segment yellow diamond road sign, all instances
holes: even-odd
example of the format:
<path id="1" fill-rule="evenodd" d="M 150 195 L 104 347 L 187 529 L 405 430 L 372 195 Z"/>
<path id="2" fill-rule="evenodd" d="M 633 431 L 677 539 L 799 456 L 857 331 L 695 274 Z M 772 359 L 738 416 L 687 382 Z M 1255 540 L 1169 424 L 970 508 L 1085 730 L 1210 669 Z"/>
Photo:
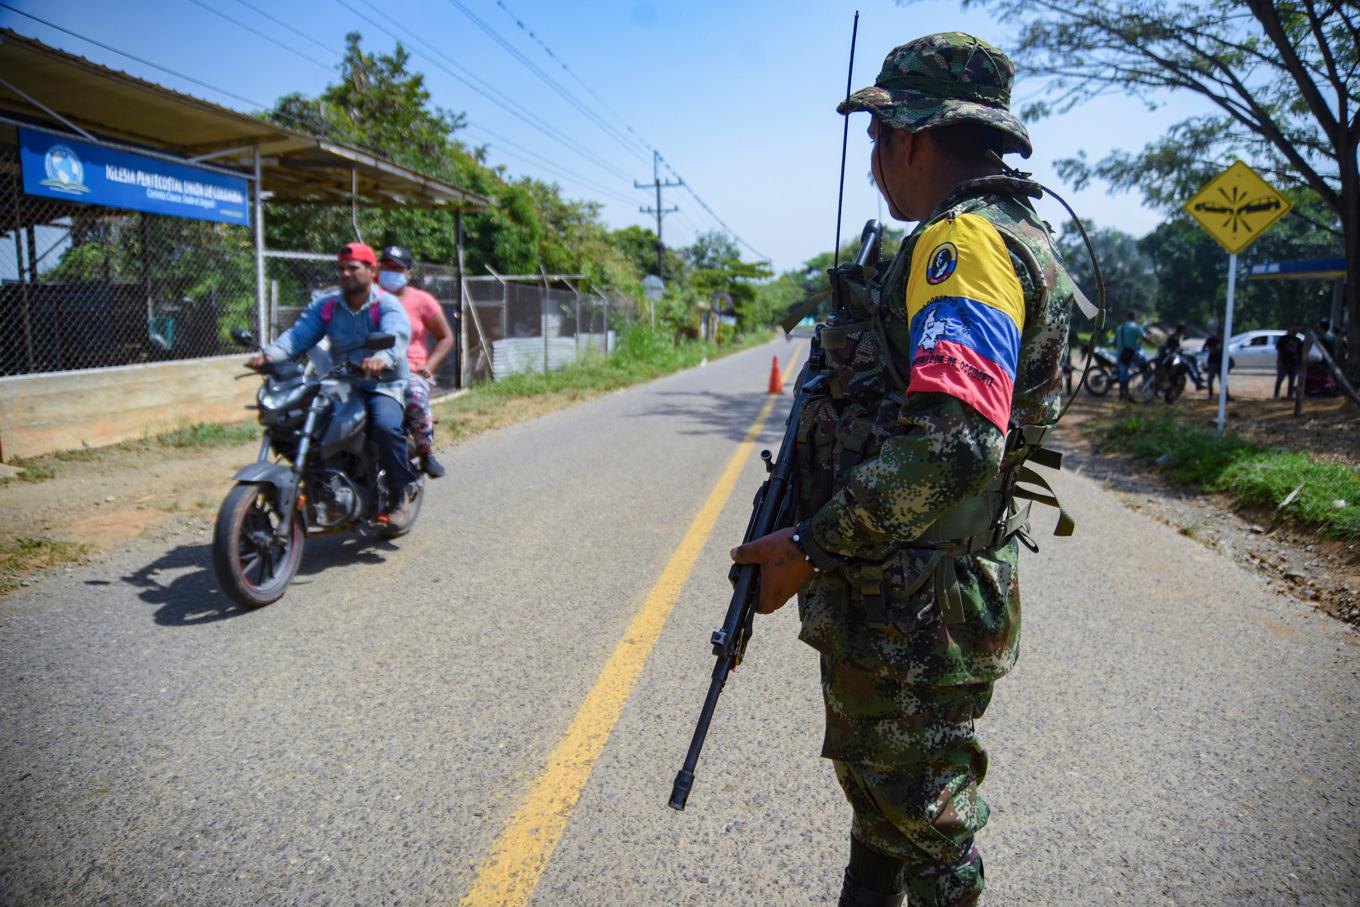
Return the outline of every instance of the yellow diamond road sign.
<path id="1" fill-rule="evenodd" d="M 1255 240 L 1271 225 L 1290 210 L 1292 204 L 1246 164 L 1237 161 L 1209 183 L 1184 206 L 1186 211 L 1222 246 L 1231 254 L 1239 252 Z"/>

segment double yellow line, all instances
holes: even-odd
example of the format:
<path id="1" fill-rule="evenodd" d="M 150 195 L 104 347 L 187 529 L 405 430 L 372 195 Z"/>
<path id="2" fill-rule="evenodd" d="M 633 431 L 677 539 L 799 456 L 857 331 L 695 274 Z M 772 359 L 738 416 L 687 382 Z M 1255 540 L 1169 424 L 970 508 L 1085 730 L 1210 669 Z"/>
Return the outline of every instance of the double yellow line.
<path id="1" fill-rule="evenodd" d="M 715 524 L 733 490 L 757 438 L 779 397 L 771 396 L 721 472 L 714 487 L 600 673 L 570 725 L 549 756 L 546 764 L 490 851 L 462 904 L 477 907 L 484 905 L 526 905 L 545 870 L 594 766 Z M 785 383 L 792 374 L 799 355 L 796 351 L 784 374 Z"/>

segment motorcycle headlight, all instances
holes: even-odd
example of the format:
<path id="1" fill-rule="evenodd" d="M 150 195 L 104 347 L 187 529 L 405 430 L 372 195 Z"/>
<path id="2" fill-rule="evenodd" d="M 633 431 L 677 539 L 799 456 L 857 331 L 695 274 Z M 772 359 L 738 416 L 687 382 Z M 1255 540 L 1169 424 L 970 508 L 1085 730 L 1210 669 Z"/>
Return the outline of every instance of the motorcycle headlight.
<path id="1" fill-rule="evenodd" d="M 285 409 L 299 400 L 305 391 L 305 385 L 300 386 L 264 387 L 259 391 L 258 400 L 263 409 L 276 411 Z"/>

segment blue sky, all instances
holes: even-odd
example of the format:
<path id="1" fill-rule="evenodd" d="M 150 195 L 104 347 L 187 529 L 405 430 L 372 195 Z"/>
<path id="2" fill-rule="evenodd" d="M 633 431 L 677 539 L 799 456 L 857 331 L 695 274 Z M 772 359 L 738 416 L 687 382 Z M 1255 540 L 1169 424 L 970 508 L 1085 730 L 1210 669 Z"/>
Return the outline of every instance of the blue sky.
<path id="1" fill-rule="evenodd" d="M 267 104 L 288 91 L 316 94 L 332 78 L 346 31 L 361 31 L 370 49 L 389 50 L 398 34 L 413 51 L 413 66 L 425 73 L 436 104 L 468 115 L 467 141 L 490 145 L 490 159 L 510 170 L 558 182 L 568 196 L 599 201 L 610 226 L 653 223 L 637 207 L 653 203 L 652 192 L 633 189 L 633 180 L 651 181 L 651 154 L 635 141 L 621 141 L 589 120 L 474 23 L 462 6 L 627 137 L 624 123 L 663 154 L 723 223 L 782 271 L 832 246 L 842 121 L 833 108 L 844 92 L 852 13 L 861 10 L 854 86 L 871 83 L 888 49 L 919 34 L 958 28 L 1007 48 L 1014 30 L 953 2 L 925 2 L 899 7 L 889 0 L 820 0 L 816 3 L 600 0 L 573 3 L 526 0 L 193 0 L 135 0 L 98 4 L 76 0 L 7 0 L 17 8 L 247 99 Z M 1162 219 L 1131 194 L 1109 195 L 1102 185 L 1074 194 L 1057 177 L 1051 162 L 1082 150 L 1095 159 L 1114 148 L 1135 149 L 1202 105 L 1195 98 L 1172 98 L 1156 112 L 1124 97 L 1108 97 L 1029 126 L 1036 150 L 1024 167 L 1066 195 L 1084 218 L 1142 235 Z M 0 9 L 0 24 L 90 59 L 231 107 L 251 106 Z M 851 118 L 843 235 L 855 233 L 866 218 L 879 215 L 878 195 L 868 183 L 867 115 Z M 684 189 L 667 191 L 664 202 L 682 208 L 665 222 L 667 244 L 689 243 L 697 232 L 719 226 Z M 455 78 L 460 69 L 519 107 L 520 117 Z M 597 95 L 598 101 L 515 24 L 508 7 Z M 208 6 L 290 46 L 297 55 L 204 9 Z M 1021 102 L 1039 96 L 1041 85 L 1022 81 L 1015 94 Z M 1064 217 L 1056 204 L 1045 201 L 1041 212 L 1056 225 Z M 41 99 L 41 86 L 23 85 L 22 72 L 5 75 Z M 302 37 L 250 9 L 253 5 L 307 36 Z"/>

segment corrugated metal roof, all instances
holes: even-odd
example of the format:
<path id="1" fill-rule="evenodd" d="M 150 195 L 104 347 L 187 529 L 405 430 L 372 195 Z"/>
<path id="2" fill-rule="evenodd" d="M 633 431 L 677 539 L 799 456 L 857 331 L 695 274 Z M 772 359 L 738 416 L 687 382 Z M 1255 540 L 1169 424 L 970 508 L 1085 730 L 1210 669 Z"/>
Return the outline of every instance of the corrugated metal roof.
<path id="1" fill-rule="evenodd" d="M 348 204 L 353 170 L 362 205 L 386 207 L 412 206 L 476 212 L 491 203 L 487 198 L 425 175 L 377 155 L 251 116 L 153 83 L 57 49 L 7 29 L 0 29 L 0 73 L 18 89 L 97 136 L 187 158 L 245 147 L 250 151 L 213 159 L 214 164 L 250 171 L 255 147 L 264 155 L 264 187 L 276 202 Z M 64 129 L 43 111 L 5 86 L 0 84 L 0 108 L 25 119 Z"/>

